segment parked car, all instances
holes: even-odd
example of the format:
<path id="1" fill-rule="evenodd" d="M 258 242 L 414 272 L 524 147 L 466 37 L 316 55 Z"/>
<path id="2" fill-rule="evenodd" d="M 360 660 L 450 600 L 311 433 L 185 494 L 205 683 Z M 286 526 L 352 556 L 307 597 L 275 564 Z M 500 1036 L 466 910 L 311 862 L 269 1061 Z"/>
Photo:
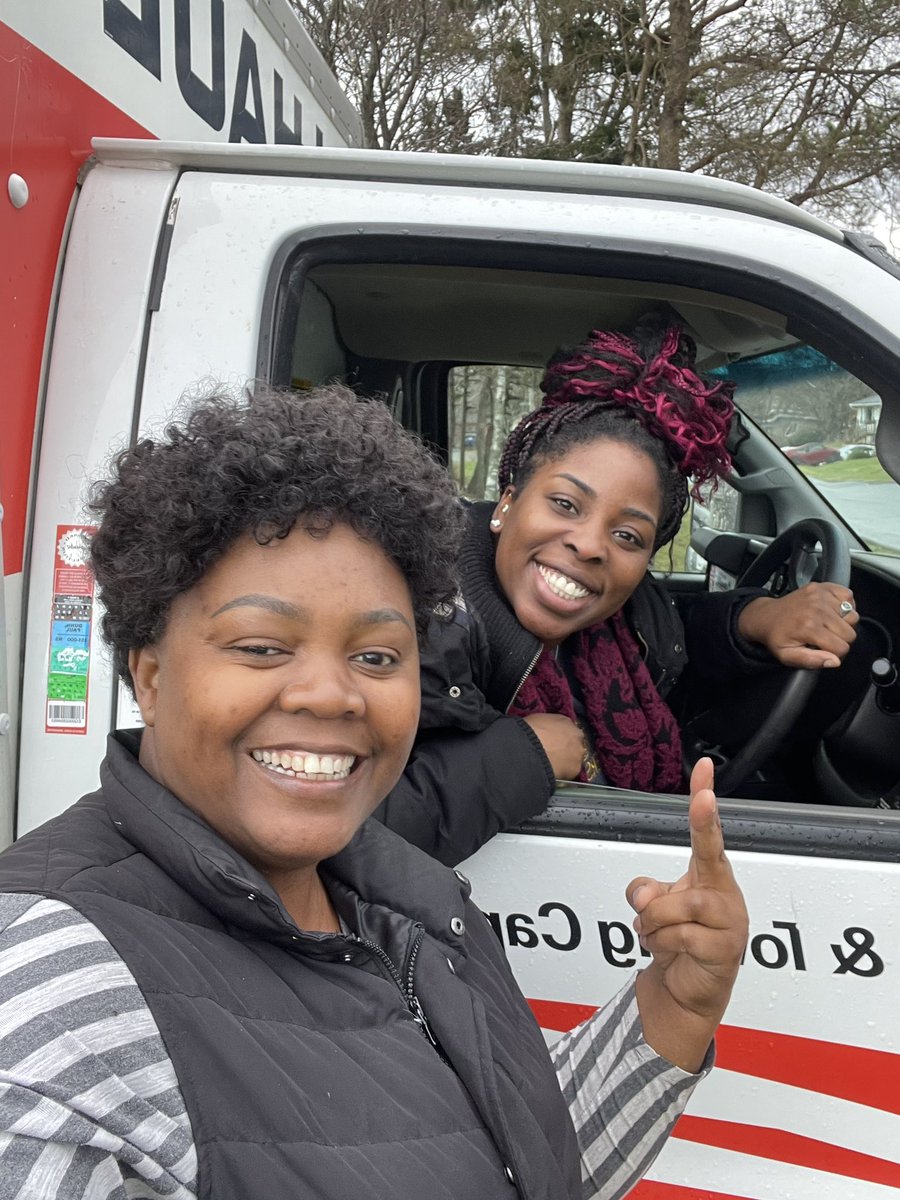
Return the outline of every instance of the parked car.
<path id="1" fill-rule="evenodd" d="M 836 448 L 813 442 L 794 447 L 783 448 L 786 456 L 799 465 L 817 466 L 841 460 L 842 456 Z"/>
<path id="2" fill-rule="evenodd" d="M 867 444 L 848 444 L 839 448 L 839 452 L 841 460 L 847 460 L 874 457 L 876 453 L 875 445 Z"/>

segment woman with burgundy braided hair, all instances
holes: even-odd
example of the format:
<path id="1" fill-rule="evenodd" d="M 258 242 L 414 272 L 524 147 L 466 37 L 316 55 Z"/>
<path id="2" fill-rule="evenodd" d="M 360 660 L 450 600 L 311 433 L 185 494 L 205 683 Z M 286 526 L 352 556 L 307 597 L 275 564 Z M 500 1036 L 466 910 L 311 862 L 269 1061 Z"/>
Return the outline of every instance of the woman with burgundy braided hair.
<path id="1" fill-rule="evenodd" d="M 419 741 L 409 771 L 428 775 L 414 807 L 401 791 L 389 798 L 383 814 L 392 826 L 445 860 L 462 859 L 498 831 L 544 809 L 557 779 L 603 782 L 641 791 L 685 793 L 679 724 L 666 699 L 687 666 L 710 685 L 727 685 L 745 675 L 779 668 L 837 668 L 855 638 L 856 611 L 841 615 L 853 593 L 833 583 L 812 583 L 778 600 L 756 589 L 673 595 L 649 573 L 650 559 L 678 531 L 691 491 L 725 476 L 731 468 L 727 439 L 734 411 L 731 383 L 695 371 L 695 345 L 676 322 L 654 311 L 627 333 L 594 330 L 579 346 L 559 350 L 549 362 L 541 384 L 545 400 L 510 433 L 499 464 L 500 500 L 472 504 L 460 562 L 461 594 L 453 612 L 433 622 L 423 660 L 423 705 Z M 449 786 L 452 775 L 474 778 L 480 771 L 479 801 L 464 802 Z M 479 738 L 507 739 L 502 758 L 476 757 Z"/>
<path id="2" fill-rule="evenodd" d="M 657 690 L 625 615 L 616 572 L 628 590 L 625 602 L 645 580 L 650 556 L 674 537 L 687 507 L 690 476 L 696 489 L 723 476 L 731 467 L 726 441 L 734 409 L 730 382 L 704 379 L 693 370 L 693 345 L 678 327 L 669 324 L 658 332 L 651 321 L 634 336 L 596 330 L 576 349 L 559 351 L 550 361 L 542 381 L 544 404 L 511 431 L 497 472 L 504 499 L 493 521 L 498 579 L 526 629 L 541 637 L 545 649 L 508 709 L 521 716 L 544 712 L 561 713 L 576 722 L 576 704 L 587 750 L 578 775 L 585 782 L 599 776 L 616 785 L 652 791 L 679 791 L 682 780 L 680 741 L 676 720 Z M 537 569 L 531 573 L 520 559 L 513 532 L 521 525 L 512 503 L 542 467 L 551 488 L 559 484 L 582 492 L 579 509 L 585 529 L 560 560 L 531 559 Z M 611 553 L 601 562 L 592 537 L 599 531 L 595 501 L 559 464 L 581 449 L 593 472 L 610 479 L 605 463 L 611 457 L 624 469 L 623 490 L 614 492 L 609 516 Z M 658 491 L 658 501 L 643 503 L 643 512 L 623 513 L 622 503 L 636 486 L 643 495 Z M 571 522 L 577 500 L 552 497 L 549 508 L 562 509 Z M 584 558 L 596 558 L 596 586 Z M 624 516 L 635 528 L 611 529 Z"/>

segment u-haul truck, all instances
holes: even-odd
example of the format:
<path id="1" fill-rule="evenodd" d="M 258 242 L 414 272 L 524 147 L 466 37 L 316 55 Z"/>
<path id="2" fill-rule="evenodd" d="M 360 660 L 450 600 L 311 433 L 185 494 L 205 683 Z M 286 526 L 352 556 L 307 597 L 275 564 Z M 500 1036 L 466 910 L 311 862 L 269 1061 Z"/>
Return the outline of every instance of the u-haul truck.
<path id="1" fill-rule="evenodd" d="M 3 269 L 0 273 L 0 310 L 3 314 L 5 387 L 0 442 L 0 501 L 3 511 L 2 532 L 7 670 L 0 671 L 0 778 L 0 841 L 10 839 L 17 752 L 21 610 L 33 448 L 40 431 L 42 397 L 61 267 L 81 172 L 90 156 L 94 136 L 330 146 L 357 145 L 361 139 L 359 118 L 286 0 L 68 0 L 64 3 L 4 0 L 0 8 L 0 126 L 6 159 L 2 203 Z M 78 715 L 86 661 L 73 659 L 57 712 Z M 117 294 L 130 293 L 137 286 L 127 257 L 116 265 L 111 281 Z M 60 642 L 58 651 L 85 652 L 76 629 L 71 646 Z M 74 425 L 86 419 L 73 397 L 69 418 Z M 115 432 L 127 431 L 129 417 Z"/>
<path id="2" fill-rule="evenodd" d="M 795 677 L 776 695 L 710 695 L 708 705 L 753 752 L 722 810 L 729 851 L 751 911 L 751 940 L 718 1046 L 718 1063 L 635 1196 L 640 1200 L 887 1200 L 900 1197 L 900 847 L 898 718 L 870 682 L 866 655 L 893 659 L 900 640 L 900 564 L 892 537 L 899 485 L 886 473 L 831 482 L 802 475 L 754 421 L 797 423 L 801 393 L 839 383 L 846 392 L 848 443 L 872 441 L 894 478 L 900 473 L 900 277 L 878 249 L 774 198 L 721 181 L 625 168 L 370 152 L 356 149 L 357 120 L 285 4 L 116 0 L 48 5 L 4 0 L 0 33 L 8 180 L 3 212 L 6 395 L 0 443 L 7 659 L 0 696 L 0 841 L 38 825 L 94 785 L 108 730 L 135 718 L 98 638 L 96 596 L 85 562 L 84 486 L 138 430 L 158 429 L 186 387 L 209 378 L 235 384 L 254 376 L 300 387 L 335 377 L 386 395 L 398 416 L 432 442 L 465 479 L 470 443 L 487 435 L 466 422 L 461 371 L 536 369 L 557 343 L 576 341 L 593 322 L 619 323 L 664 298 L 694 331 L 707 365 L 745 373 L 739 394 L 752 398 L 724 518 L 696 524 L 692 541 L 709 571 L 672 575 L 673 590 L 726 585 L 774 536 L 785 534 L 787 575 L 802 562 L 790 530 L 806 517 L 835 521 L 851 553 L 851 583 L 864 621 L 861 658 L 798 700 Z M 603 1004 L 642 961 L 622 889 L 637 873 L 675 879 L 688 857 L 684 799 L 570 785 L 544 816 L 494 840 L 464 867 L 549 1038 Z M 491 421 L 502 423 L 508 389 L 494 405 Z"/>

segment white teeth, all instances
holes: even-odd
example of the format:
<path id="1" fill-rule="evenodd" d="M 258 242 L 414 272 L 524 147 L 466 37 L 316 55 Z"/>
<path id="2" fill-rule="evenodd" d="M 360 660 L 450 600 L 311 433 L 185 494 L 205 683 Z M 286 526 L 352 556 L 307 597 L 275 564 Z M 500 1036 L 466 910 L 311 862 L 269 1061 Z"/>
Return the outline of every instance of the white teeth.
<path id="1" fill-rule="evenodd" d="M 252 758 L 275 773 L 318 781 L 335 781 L 344 779 L 349 775 L 356 760 L 354 755 L 321 755 L 311 752 L 294 752 L 254 749 L 251 753 Z"/>
<path id="2" fill-rule="evenodd" d="M 590 593 L 589 589 L 583 587 L 567 576 L 542 565 L 538 563 L 538 568 L 551 591 L 560 598 L 569 599 L 579 599 L 587 597 Z"/>

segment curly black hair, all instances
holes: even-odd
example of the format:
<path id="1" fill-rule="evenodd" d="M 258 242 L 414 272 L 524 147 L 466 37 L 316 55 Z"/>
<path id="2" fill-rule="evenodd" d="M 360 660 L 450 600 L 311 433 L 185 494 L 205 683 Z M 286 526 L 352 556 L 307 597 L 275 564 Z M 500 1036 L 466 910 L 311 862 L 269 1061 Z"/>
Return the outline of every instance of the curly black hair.
<path id="1" fill-rule="evenodd" d="M 298 522 L 315 531 L 341 521 L 381 547 L 407 580 L 420 637 L 433 609 L 451 599 L 456 590 L 455 567 L 465 518 L 449 475 L 414 436 L 397 424 L 381 400 L 362 400 L 344 386 L 331 385 L 300 394 L 257 385 L 241 397 L 219 392 L 195 402 L 185 420 L 169 424 L 159 439 L 144 438 L 114 457 L 111 478 L 94 484 L 88 506 L 100 525 L 92 540 L 91 559 L 104 609 L 102 632 L 113 651 L 116 670 L 129 687 L 128 651 L 156 642 L 163 634 L 173 599 L 193 586 L 242 534 L 251 533 L 261 544 L 287 536 Z"/>

